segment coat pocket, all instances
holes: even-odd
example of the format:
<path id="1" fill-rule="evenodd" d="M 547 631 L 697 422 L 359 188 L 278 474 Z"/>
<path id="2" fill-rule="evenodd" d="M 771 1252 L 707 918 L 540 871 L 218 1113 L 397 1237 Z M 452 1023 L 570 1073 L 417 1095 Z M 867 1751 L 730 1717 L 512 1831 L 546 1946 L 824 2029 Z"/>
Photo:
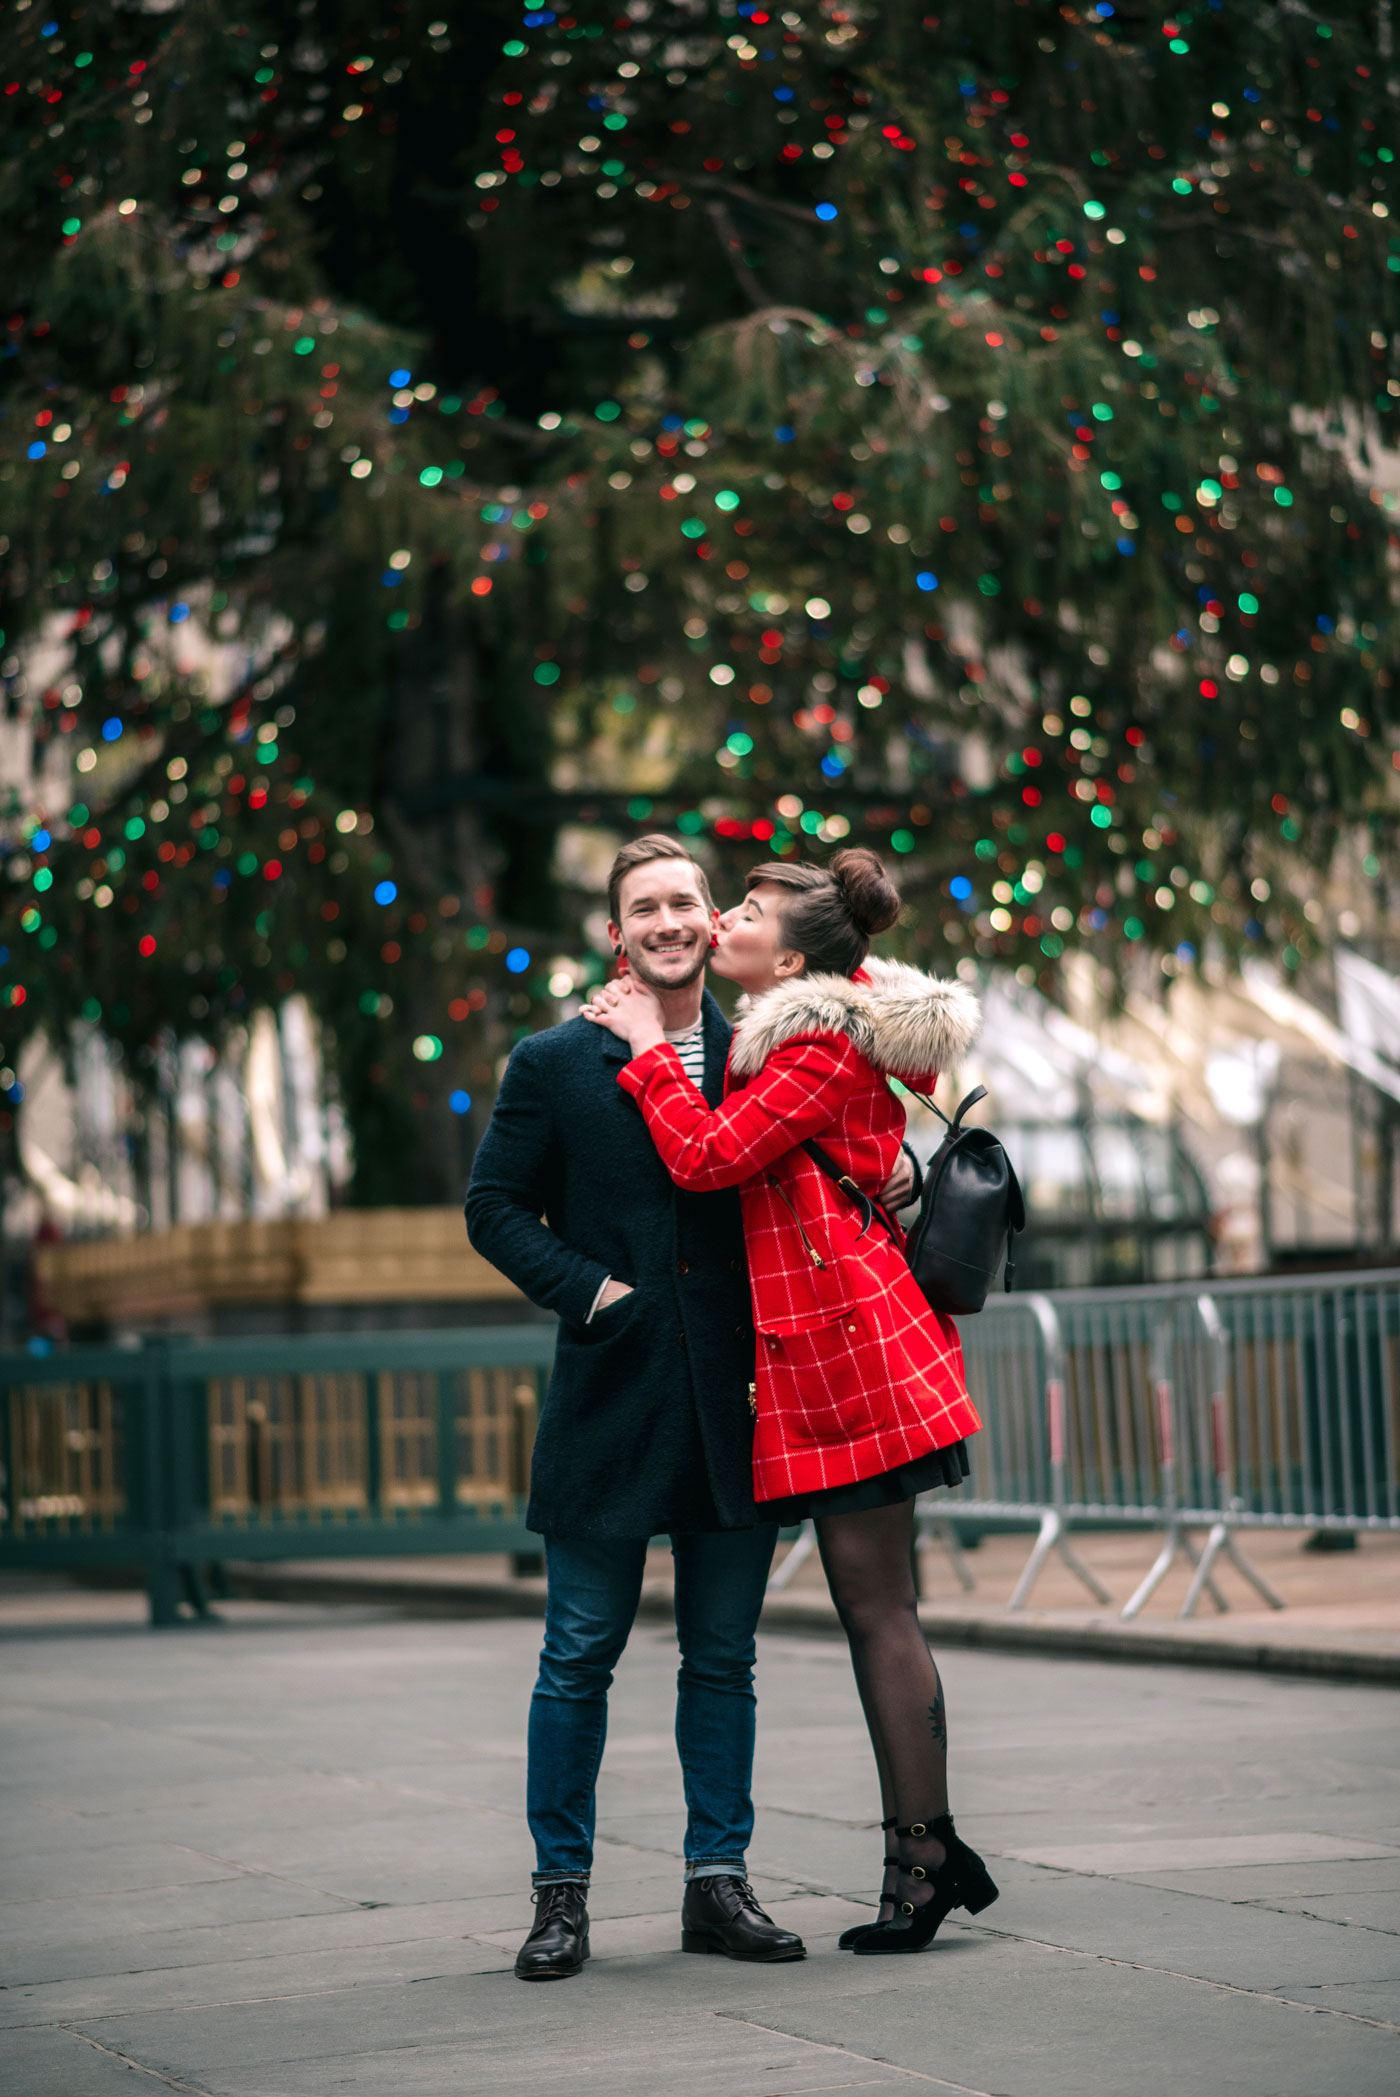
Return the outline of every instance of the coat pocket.
<path id="1" fill-rule="evenodd" d="M 873 1365 L 864 1358 L 859 1317 L 853 1308 L 825 1323 L 796 1330 L 766 1331 L 760 1336 L 760 1368 L 766 1371 L 767 1394 L 786 1444 L 803 1446 L 844 1444 L 880 1431 L 889 1424 L 889 1398 L 882 1378 L 869 1376 Z"/>
<path id="2" fill-rule="evenodd" d="M 632 1324 L 641 1290 L 634 1284 L 628 1294 L 596 1309 L 585 1324 L 575 1329 L 575 1336 L 582 1346 L 596 1348 L 621 1335 Z"/>

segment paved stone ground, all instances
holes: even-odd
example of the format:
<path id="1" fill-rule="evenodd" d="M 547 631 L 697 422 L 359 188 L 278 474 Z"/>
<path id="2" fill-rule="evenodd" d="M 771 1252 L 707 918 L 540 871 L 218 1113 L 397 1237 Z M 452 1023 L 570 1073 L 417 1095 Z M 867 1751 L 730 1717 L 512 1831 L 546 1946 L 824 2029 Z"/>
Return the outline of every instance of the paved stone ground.
<path id="1" fill-rule="evenodd" d="M 881 1849 L 869 1760 L 843 1646 L 827 1636 L 764 1635 L 754 1879 L 769 1907 L 807 1935 L 805 1964 L 763 1970 L 678 1953 L 680 1790 L 670 1734 L 675 1648 L 660 1625 L 640 1625 L 620 1671 L 602 1783 L 593 1962 L 577 1981 L 526 1989 L 508 1971 L 527 1918 L 522 1742 L 538 1627 L 527 1620 L 421 1621 L 365 1610 L 235 1602 L 219 1627 L 147 1633 L 135 1595 L 46 1598 L 39 1587 L 0 1613 L 0 2085 L 15 2097 L 98 2097 L 164 2087 L 221 2097 L 452 2096 L 733 2097 L 906 2087 L 1023 2097 L 1313 2097 L 1324 2089 L 1371 2097 L 1400 2089 L 1400 1707 L 1389 1689 L 956 1650 L 946 1658 L 960 1827 L 994 1862 L 1004 1897 L 975 1924 L 953 1923 L 921 1958 L 858 1961 L 835 1950 L 837 1931 L 867 1911 Z"/>

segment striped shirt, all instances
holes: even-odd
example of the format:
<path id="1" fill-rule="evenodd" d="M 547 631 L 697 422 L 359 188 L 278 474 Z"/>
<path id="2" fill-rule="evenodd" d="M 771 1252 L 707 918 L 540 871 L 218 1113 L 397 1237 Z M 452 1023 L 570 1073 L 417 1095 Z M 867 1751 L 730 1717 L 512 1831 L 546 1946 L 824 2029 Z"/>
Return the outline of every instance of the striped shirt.
<path id="1" fill-rule="evenodd" d="M 705 1056 L 703 1032 L 703 1019 L 687 1030 L 666 1033 L 665 1039 L 677 1052 L 688 1080 L 698 1090 L 703 1091 Z"/>

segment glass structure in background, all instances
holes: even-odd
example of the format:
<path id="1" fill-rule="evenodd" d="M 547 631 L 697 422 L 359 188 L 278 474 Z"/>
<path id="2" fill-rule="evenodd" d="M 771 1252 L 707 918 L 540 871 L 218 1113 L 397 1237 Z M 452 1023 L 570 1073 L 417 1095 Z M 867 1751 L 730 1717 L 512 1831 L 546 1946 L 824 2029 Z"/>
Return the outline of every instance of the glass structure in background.
<path id="1" fill-rule="evenodd" d="M 1210 1202 L 1206 1186 L 1177 1129 L 1121 1117 L 1084 1117 L 1072 1122 L 1003 1124 L 997 1128 L 1023 1184 L 1027 1207 L 1027 1231 L 1016 1247 L 1016 1289 L 1057 1289 L 1196 1278 L 1211 1272 Z"/>

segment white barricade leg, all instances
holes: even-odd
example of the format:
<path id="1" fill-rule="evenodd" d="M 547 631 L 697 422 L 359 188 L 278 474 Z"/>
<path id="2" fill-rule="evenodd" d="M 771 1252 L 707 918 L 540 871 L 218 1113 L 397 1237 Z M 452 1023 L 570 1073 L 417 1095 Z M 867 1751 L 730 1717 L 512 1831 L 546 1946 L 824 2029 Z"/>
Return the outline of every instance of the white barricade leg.
<path id="1" fill-rule="evenodd" d="M 1282 1599 L 1239 1549 L 1236 1539 L 1228 1524 L 1222 1520 L 1212 1526 L 1179 1614 L 1182 1620 L 1191 1617 L 1205 1585 L 1209 1584 L 1219 1607 L 1229 1605 L 1220 1603 L 1211 1574 L 1217 1558 L 1224 1556 L 1255 1590 L 1268 1607 L 1280 1611 L 1286 1606 Z"/>
<path id="2" fill-rule="evenodd" d="M 1008 1604 L 1008 1611 L 1016 1611 L 1023 1607 L 1052 1550 L 1101 1604 L 1110 1605 L 1111 1597 L 1097 1577 L 1082 1561 L 1070 1543 L 1063 1517 L 1057 1509 L 1050 1508 L 1042 1514 L 1039 1535 Z"/>
<path id="3" fill-rule="evenodd" d="M 800 1533 L 791 1546 L 781 1564 L 771 1573 L 766 1589 L 767 1593 L 778 1593 L 785 1589 L 800 1568 L 816 1549 L 816 1529 L 814 1520 L 808 1519 L 802 1523 Z"/>
<path id="4" fill-rule="evenodd" d="M 934 1541 L 942 1545 L 955 1577 L 964 1593 L 975 1591 L 976 1581 L 967 1561 L 967 1555 L 954 1523 L 948 1517 L 935 1514 L 924 1515 L 921 1511 L 917 1521 L 916 1548 L 923 1548 Z"/>
<path id="5" fill-rule="evenodd" d="M 1192 1607 L 1202 1591 L 1208 1591 L 1218 1613 L 1227 1613 L 1230 1605 L 1218 1586 L 1213 1576 L 1211 1558 L 1198 1549 L 1190 1532 L 1183 1527 L 1180 1533 L 1181 1549 L 1193 1568 L 1193 1576 L 1188 1594 L 1192 1594 Z M 1182 1615 L 1187 1613 L 1183 1607 Z"/>
<path id="6" fill-rule="evenodd" d="M 1161 1550 L 1148 1573 L 1121 1612 L 1121 1621 L 1131 1620 L 1141 1611 L 1174 1562 L 1181 1546 L 1181 1532 L 1178 1524 L 1174 1522 L 1169 1525 Z"/>

